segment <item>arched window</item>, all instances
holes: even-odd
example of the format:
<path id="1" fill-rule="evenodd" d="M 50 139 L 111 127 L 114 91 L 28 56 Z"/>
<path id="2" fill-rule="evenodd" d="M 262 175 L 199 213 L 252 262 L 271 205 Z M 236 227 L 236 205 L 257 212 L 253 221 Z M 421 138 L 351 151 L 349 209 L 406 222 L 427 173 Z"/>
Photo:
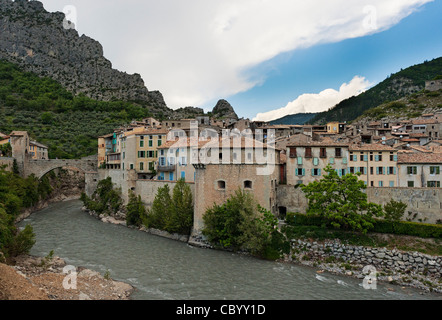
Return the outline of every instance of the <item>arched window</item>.
<path id="1" fill-rule="evenodd" d="M 217 188 L 220 190 L 225 190 L 226 188 L 226 182 L 223 180 L 218 180 L 217 183 Z"/>
<path id="2" fill-rule="evenodd" d="M 247 180 L 245 181 L 244 182 L 244 189 L 252 189 L 253 185 L 252 181 L 248 180 Z"/>

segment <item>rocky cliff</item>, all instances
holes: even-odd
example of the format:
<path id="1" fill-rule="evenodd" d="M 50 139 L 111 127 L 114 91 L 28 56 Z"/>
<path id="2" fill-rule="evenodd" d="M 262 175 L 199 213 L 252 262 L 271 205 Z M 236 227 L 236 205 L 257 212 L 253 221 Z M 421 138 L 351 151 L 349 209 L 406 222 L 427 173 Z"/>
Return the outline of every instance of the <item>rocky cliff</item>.
<path id="1" fill-rule="evenodd" d="M 50 13 L 45 10 L 42 3 L 37 1 L 18 0 L 14 2 L 10 0 L 0 0 L 0 58 L 21 65 L 26 71 L 33 72 L 41 76 L 47 76 L 57 81 L 74 94 L 84 94 L 89 97 L 98 100 L 108 101 L 113 99 L 137 102 L 150 108 L 154 111 L 168 114 L 173 111 L 168 109 L 161 93 L 157 91 L 149 91 L 146 87 L 143 80 L 139 74 L 132 75 L 113 69 L 111 62 L 103 56 L 103 48 L 100 43 L 84 35 L 79 36 L 78 32 L 66 23 L 64 14 L 60 12 Z"/>
<path id="2" fill-rule="evenodd" d="M 220 99 L 214 108 L 212 112 L 212 116 L 215 118 L 220 119 L 233 119 L 237 120 L 239 119 L 233 108 L 230 104 L 230 103 L 223 99 Z"/>

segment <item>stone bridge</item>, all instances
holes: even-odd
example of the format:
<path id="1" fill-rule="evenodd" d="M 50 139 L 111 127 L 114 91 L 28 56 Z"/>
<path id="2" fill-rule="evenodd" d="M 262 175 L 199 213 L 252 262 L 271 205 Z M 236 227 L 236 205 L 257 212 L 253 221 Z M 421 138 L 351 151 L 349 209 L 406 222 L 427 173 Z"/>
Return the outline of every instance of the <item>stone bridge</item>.
<path id="1" fill-rule="evenodd" d="M 29 176 L 33 173 L 39 180 L 46 174 L 54 169 L 61 168 L 77 170 L 81 171 L 85 173 L 92 172 L 96 172 L 98 169 L 97 164 L 97 160 L 91 159 L 83 159 L 79 160 L 71 159 L 67 160 L 58 159 L 54 160 L 30 160 L 26 162 L 24 170 L 25 176 Z"/>

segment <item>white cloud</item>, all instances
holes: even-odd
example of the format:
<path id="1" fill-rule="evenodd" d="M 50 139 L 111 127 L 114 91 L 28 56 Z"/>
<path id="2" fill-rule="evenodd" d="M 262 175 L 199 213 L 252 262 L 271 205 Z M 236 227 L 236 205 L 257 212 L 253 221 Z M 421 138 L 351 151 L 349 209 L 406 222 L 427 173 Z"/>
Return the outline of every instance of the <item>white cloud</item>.
<path id="1" fill-rule="evenodd" d="M 309 1 L 295 0 L 164 0 L 160 1 L 148 0 L 41 0 L 49 11 L 61 11 L 65 5 L 74 5 L 77 9 L 79 30 L 102 43 L 107 57 L 117 69 L 131 73 L 140 73 L 149 89 L 161 91 L 170 107 L 174 108 L 188 105 L 199 106 L 210 100 L 227 97 L 251 88 L 264 79 L 246 77 L 244 71 L 282 53 L 326 42 L 335 42 L 351 38 L 364 36 L 390 28 L 422 5 L 433 0 L 313 0 Z"/>
<path id="2" fill-rule="evenodd" d="M 254 120 L 257 121 L 270 121 L 281 118 L 287 115 L 301 113 L 314 113 L 326 111 L 340 102 L 353 96 L 355 96 L 367 90 L 372 84 L 367 81 L 364 77 L 356 76 L 348 83 L 342 84 L 338 91 L 333 89 L 327 89 L 317 94 L 304 94 L 300 96 L 295 100 L 290 102 L 283 108 L 263 113 L 258 114 Z"/>

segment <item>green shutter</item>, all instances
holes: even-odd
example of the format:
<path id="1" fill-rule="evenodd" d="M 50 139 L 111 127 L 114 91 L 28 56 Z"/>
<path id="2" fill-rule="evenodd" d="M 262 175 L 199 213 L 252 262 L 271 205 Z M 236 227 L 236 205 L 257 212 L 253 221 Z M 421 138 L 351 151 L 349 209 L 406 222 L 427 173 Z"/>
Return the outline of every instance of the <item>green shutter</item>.
<path id="1" fill-rule="evenodd" d="M 303 163 L 302 157 L 298 157 L 297 159 L 298 165 L 302 165 Z"/>
<path id="2" fill-rule="evenodd" d="M 334 164 L 335 160 L 334 162 L 334 158 L 330 158 L 330 164 Z"/>
<path id="3" fill-rule="evenodd" d="M 305 169 L 302 169 L 302 176 L 305 176 Z"/>

